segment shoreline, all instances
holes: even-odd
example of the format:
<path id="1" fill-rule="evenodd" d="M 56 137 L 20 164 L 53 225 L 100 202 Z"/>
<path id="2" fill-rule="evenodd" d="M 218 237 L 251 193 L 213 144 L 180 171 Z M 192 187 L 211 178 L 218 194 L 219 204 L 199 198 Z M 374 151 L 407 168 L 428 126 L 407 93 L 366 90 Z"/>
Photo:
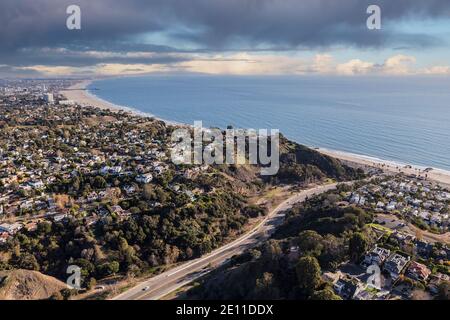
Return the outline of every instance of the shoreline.
<path id="1" fill-rule="evenodd" d="M 113 103 L 105 100 L 101 98 L 90 92 L 89 93 L 88 86 L 93 83 L 96 79 L 90 80 L 84 80 L 73 85 L 69 87 L 65 90 L 61 90 L 59 93 L 64 96 L 67 100 L 71 100 L 83 107 L 88 106 L 96 107 L 100 109 L 109 110 L 115 112 L 125 112 L 130 113 L 136 116 L 147 117 L 153 118 L 157 120 L 161 121 L 169 125 L 185 125 L 176 122 L 160 118 L 152 114 L 140 111 L 131 107 L 119 105 Z"/>
<path id="2" fill-rule="evenodd" d="M 402 173 L 409 176 L 412 175 L 426 180 L 433 181 L 447 188 L 450 188 L 450 172 L 442 169 L 399 163 L 398 162 L 381 159 L 374 157 L 356 154 L 348 152 L 327 149 L 325 148 L 315 148 L 315 150 L 321 153 L 338 159 L 344 162 L 358 166 L 365 167 L 375 168 L 383 170 L 385 172 L 395 174 Z"/>
<path id="3" fill-rule="evenodd" d="M 358 166 L 376 168 L 391 173 L 402 173 L 408 175 L 414 175 L 432 181 L 439 183 L 445 187 L 450 188 L 450 171 L 437 168 L 428 168 L 421 166 L 399 163 L 374 157 L 362 155 L 341 151 L 315 147 L 309 147 L 321 153 L 338 159 L 344 162 Z M 97 107 L 101 109 L 108 109 L 115 112 L 128 112 L 138 116 L 150 117 L 170 125 L 186 126 L 187 124 L 180 123 L 160 118 L 148 113 L 142 112 L 132 107 L 118 105 L 104 100 L 88 91 L 87 88 L 96 79 L 80 81 L 67 89 L 71 90 L 63 90 L 59 92 L 69 100 L 72 100 L 82 106 L 90 106 Z"/>

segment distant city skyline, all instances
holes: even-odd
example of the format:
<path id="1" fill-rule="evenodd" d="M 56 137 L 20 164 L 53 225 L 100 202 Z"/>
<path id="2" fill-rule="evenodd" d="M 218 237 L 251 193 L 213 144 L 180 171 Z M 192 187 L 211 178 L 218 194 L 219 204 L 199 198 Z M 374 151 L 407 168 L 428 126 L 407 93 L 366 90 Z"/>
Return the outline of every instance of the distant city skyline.
<path id="1" fill-rule="evenodd" d="M 0 4 L 0 77 L 108 76 L 162 72 L 252 75 L 316 74 L 321 75 L 450 75 L 450 2 L 446 0 L 421 1 L 417 0 L 340 0 L 315 1 L 311 0 L 217 0 L 213 1 L 199 0 L 176 1 L 172 0 L 133 1 L 99 0 L 94 2 L 85 0 L 3 0 Z M 379 5 L 382 13 L 382 30 L 370 30 L 366 27 L 367 7 L 372 4 Z M 67 6 L 75 4 L 81 8 L 81 30 L 70 30 L 66 28 Z"/>

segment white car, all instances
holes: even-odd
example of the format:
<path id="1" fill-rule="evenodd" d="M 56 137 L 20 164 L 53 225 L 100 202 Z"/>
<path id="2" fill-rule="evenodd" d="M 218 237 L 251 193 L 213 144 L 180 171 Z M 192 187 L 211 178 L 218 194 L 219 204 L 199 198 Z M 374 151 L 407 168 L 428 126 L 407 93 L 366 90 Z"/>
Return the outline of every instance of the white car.
<path id="1" fill-rule="evenodd" d="M 143 288 L 142 291 L 147 291 L 151 288 L 148 286 L 147 286 Z"/>

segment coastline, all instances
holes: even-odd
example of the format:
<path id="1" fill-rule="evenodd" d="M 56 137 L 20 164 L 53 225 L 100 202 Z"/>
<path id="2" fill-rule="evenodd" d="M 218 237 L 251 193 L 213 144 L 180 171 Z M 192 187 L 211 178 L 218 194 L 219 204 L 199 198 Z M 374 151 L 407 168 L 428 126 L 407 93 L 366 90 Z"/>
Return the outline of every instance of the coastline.
<path id="1" fill-rule="evenodd" d="M 442 169 L 432 168 L 432 170 L 425 171 L 425 167 L 407 164 L 403 164 L 392 161 L 341 151 L 333 150 L 322 148 L 313 148 L 319 152 L 356 166 L 365 167 L 377 168 L 389 173 L 402 173 L 408 175 L 415 175 L 438 183 L 450 189 L 450 172 Z M 187 124 L 180 123 L 160 118 L 148 113 L 142 112 L 131 107 L 117 105 L 102 99 L 90 93 L 87 88 L 95 80 L 86 80 L 79 82 L 68 88 L 69 90 L 62 90 L 60 93 L 65 96 L 68 100 L 72 100 L 82 106 L 90 106 L 97 107 L 101 109 L 108 109 L 114 112 L 128 112 L 134 115 L 139 116 L 151 117 L 164 122 L 169 125 L 177 125 L 186 126 Z"/>
<path id="2" fill-rule="evenodd" d="M 91 106 L 106 110 L 109 110 L 115 112 L 125 112 L 130 113 L 136 116 L 150 117 L 163 122 L 169 125 L 185 125 L 183 124 L 168 120 L 157 117 L 155 115 L 137 110 L 131 107 L 118 105 L 105 100 L 89 92 L 87 88 L 95 79 L 92 80 L 84 80 L 75 84 L 71 86 L 65 90 L 61 90 L 60 94 L 64 96 L 67 100 L 71 100 L 75 102 L 81 106 Z"/>
<path id="3" fill-rule="evenodd" d="M 78 104 L 82 106 L 93 106 L 97 107 L 101 109 L 109 109 L 113 111 L 124 111 L 124 109 L 114 104 L 101 99 L 90 94 L 87 90 L 87 87 L 95 80 L 86 80 L 77 83 L 70 87 L 65 90 L 60 91 L 60 95 L 61 94 L 66 97 L 67 100 L 72 100 Z"/>
<path id="4" fill-rule="evenodd" d="M 327 149 L 323 148 L 316 148 L 316 150 L 323 154 L 336 158 L 344 162 L 358 166 L 376 168 L 383 170 L 385 172 L 394 174 L 398 173 L 402 173 L 406 175 L 414 175 L 432 181 L 439 183 L 445 187 L 450 188 L 450 171 L 434 168 L 429 168 L 407 164 L 403 164 L 392 161 L 380 159 L 373 157 L 355 154 L 347 152 Z M 432 170 L 425 170 L 430 169 Z"/>

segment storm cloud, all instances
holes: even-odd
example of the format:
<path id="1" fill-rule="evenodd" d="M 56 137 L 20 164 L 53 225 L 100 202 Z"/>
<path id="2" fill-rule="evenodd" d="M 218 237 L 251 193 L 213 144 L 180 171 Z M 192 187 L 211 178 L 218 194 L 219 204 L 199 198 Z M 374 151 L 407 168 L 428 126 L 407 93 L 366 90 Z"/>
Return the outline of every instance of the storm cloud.
<path id="1" fill-rule="evenodd" d="M 273 51 L 322 49 L 334 46 L 349 46 L 359 48 L 432 47 L 442 44 L 442 39 L 416 31 L 407 34 L 392 27 L 392 23 L 405 20 L 436 18 L 450 18 L 450 1 L 445 0 L 230 0 L 17 0 L 1 0 L 0 5 L 0 64 L 19 66 L 38 64 L 80 66 L 101 63 L 126 63 L 168 64 L 188 59 L 182 54 L 196 52 L 251 51 L 269 50 Z M 383 29 L 375 32 L 366 29 L 367 7 L 373 3 L 382 7 Z M 79 5 L 82 13 L 82 29 L 77 31 L 66 29 L 66 8 L 73 4 Z M 102 55 L 97 52 L 108 52 Z"/>

